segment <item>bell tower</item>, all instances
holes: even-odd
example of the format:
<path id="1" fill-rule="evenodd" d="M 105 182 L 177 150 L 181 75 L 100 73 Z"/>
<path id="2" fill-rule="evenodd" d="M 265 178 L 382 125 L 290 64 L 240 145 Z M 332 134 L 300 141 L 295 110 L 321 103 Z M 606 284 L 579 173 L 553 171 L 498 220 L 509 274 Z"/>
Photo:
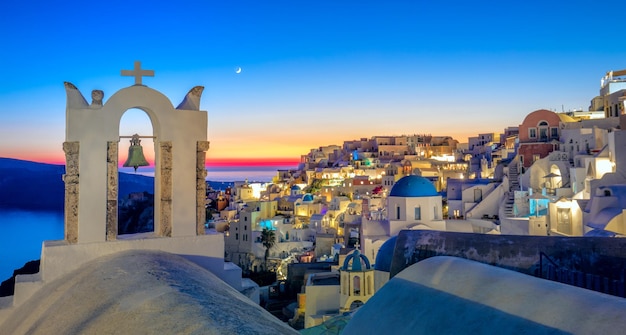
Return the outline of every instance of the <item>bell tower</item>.
<path id="1" fill-rule="evenodd" d="M 346 256 L 343 265 L 340 269 L 340 313 L 346 312 L 350 311 L 366 302 L 374 295 L 374 270 L 371 266 L 369 260 L 365 255 L 361 254 L 358 248 Z"/>
<path id="2" fill-rule="evenodd" d="M 122 70 L 121 75 L 134 77 L 134 85 L 120 90 L 103 103 L 104 92 L 98 90 L 92 93 L 93 102 L 89 105 L 78 89 L 71 83 L 65 83 L 67 97 L 66 118 L 66 140 L 63 146 L 66 154 L 65 195 L 65 239 L 69 244 L 111 241 L 117 240 L 118 182 L 118 144 L 120 140 L 119 128 L 121 116 L 130 108 L 141 109 L 147 114 L 152 124 L 156 163 L 155 178 L 154 235 L 159 238 L 204 235 L 205 212 L 204 208 L 206 185 L 205 153 L 210 145 L 207 139 L 207 112 L 199 109 L 203 87 L 198 86 L 191 89 L 176 109 L 167 97 L 142 83 L 143 76 L 154 76 L 154 71 L 141 69 L 141 62 L 135 62 L 134 70 Z M 147 163 L 141 154 L 140 157 L 129 157 L 128 165 L 136 168 Z M 139 135 L 132 135 L 131 153 L 140 152 Z"/>

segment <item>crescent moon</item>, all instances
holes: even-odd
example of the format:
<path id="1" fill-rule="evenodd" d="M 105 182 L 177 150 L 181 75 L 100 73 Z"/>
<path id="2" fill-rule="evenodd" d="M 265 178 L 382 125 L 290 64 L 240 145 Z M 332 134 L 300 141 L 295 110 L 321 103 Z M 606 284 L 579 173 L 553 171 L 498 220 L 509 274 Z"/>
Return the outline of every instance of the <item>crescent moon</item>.
<path id="1" fill-rule="evenodd" d="M 241 67 L 237 67 L 235 71 L 236 74 L 240 74 L 242 72 L 242 68 Z"/>

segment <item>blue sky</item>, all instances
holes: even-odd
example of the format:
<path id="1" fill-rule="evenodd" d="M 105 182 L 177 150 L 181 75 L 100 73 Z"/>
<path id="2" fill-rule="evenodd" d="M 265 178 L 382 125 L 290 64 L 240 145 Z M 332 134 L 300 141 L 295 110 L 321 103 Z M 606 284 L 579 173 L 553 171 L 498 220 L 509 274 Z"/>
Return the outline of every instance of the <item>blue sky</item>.
<path id="1" fill-rule="evenodd" d="M 463 142 L 473 134 L 502 131 L 503 127 L 519 125 L 527 114 L 539 108 L 556 109 L 588 108 L 590 99 L 598 93 L 600 79 L 606 71 L 626 68 L 626 45 L 622 42 L 624 2 L 612 1 L 534 1 L 514 2 L 492 1 L 199 1 L 154 2 L 134 1 L 81 2 L 72 0 L 59 3 L 50 1 L 2 2 L 0 11 L 0 156 L 62 162 L 65 118 L 64 80 L 74 83 L 87 98 L 93 88 L 105 90 L 105 102 L 115 91 L 133 84 L 132 78 L 120 77 L 120 69 L 131 69 L 135 60 L 141 60 L 144 68 L 156 70 L 156 77 L 143 79 L 145 84 L 162 92 L 176 105 L 193 85 L 205 86 L 201 108 L 209 112 L 209 159 L 228 158 L 298 157 L 314 147 L 362 137 L 423 133 L 450 135 Z M 146 116 L 128 114 L 121 126 L 144 133 Z"/>

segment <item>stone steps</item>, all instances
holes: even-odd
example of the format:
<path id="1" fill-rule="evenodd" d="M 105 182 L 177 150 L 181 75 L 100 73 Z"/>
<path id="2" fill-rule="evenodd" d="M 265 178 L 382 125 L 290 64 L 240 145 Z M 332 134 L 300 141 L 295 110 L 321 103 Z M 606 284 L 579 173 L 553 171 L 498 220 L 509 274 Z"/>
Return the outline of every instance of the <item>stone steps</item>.
<path id="1" fill-rule="evenodd" d="M 19 306 L 27 300 L 38 290 L 44 285 L 41 274 L 41 272 L 35 274 L 21 275 L 17 275 L 15 278 L 14 293 L 12 296 L 0 297 L 0 324 L 2 324 L 11 313 L 15 307 Z"/>
<path id="2" fill-rule="evenodd" d="M 519 182 L 519 172 L 517 163 L 513 163 L 509 165 L 508 175 L 509 179 L 509 192 L 507 192 L 506 197 L 504 201 L 504 212 L 507 217 L 513 217 L 514 215 L 515 191 L 520 191 L 521 189 Z"/>
<path id="3" fill-rule="evenodd" d="M 15 287 L 14 296 L 13 302 L 14 306 L 19 306 L 29 298 L 38 290 L 43 287 L 44 283 L 42 279 L 41 272 L 35 274 L 23 275 L 17 275 L 15 279 Z"/>

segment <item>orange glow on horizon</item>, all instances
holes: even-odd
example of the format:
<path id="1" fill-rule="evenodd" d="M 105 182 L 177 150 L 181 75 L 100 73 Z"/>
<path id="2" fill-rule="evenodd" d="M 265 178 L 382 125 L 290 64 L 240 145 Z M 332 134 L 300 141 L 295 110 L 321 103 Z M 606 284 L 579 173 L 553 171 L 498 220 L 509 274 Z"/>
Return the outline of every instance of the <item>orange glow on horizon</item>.
<path id="1" fill-rule="evenodd" d="M 300 159 L 289 157 L 279 157 L 261 158 L 256 157 L 252 158 L 206 158 L 206 166 L 211 167 L 228 167 L 232 166 L 259 167 L 286 166 L 290 166 L 297 167 L 300 162 Z M 61 165 L 65 165 L 65 160 L 63 156 L 60 157 L 57 155 L 42 153 L 32 153 L 28 155 L 18 155 L 16 154 L 3 156 L 3 157 L 14 159 L 30 161 L 48 164 Z M 154 160 L 146 157 L 150 166 L 154 167 Z M 119 164 L 120 168 L 124 164 L 125 158 L 120 158 Z"/>
<path id="2" fill-rule="evenodd" d="M 283 166 L 292 166 L 296 167 L 300 163 L 300 159 L 288 158 L 208 158 L 206 161 L 206 166 L 213 167 L 243 166 L 252 167 L 260 167 Z"/>

